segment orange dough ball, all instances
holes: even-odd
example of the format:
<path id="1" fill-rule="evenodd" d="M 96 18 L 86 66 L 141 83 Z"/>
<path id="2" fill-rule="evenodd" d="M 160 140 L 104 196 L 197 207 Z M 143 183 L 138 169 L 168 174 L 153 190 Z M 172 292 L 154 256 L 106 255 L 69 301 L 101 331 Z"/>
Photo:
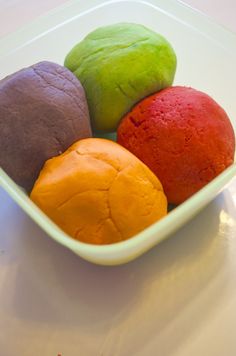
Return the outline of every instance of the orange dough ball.
<path id="1" fill-rule="evenodd" d="M 147 166 L 127 150 L 115 142 L 104 139 L 90 138 L 78 141 L 74 144 L 63 154 L 51 159 L 46 162 L 31 193 L 31 199 L 57 224 L 67 233 L 76 239 L 87 243 L 98 244 L 110 244 L 127 239 L 138 233 L 167 214 L 167 201 L 161 184 L 157 177 L 151 172 Z"/>

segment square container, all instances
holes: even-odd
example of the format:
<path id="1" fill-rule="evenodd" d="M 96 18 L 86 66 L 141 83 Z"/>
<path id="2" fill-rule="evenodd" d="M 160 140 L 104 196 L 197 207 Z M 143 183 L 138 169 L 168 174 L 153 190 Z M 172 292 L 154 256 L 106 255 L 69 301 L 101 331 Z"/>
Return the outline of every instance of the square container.
<path id="1" fill-rule="evenodd" d="M 177 71 L 174 84 L 190 86 L 205 92 L 214 98 L 227 111 L 236 132 L 236 108 L 235 93 L 236 73 L 235 69 L 236 57 L 236 35 L 215 24 L 206 17 L 190 8 L 173 0 L 149 0 L 145 1 L 133 0 L 107 1 L 95 0 L 72 1 L 41 18 L 17 32 L 8 36 L 0 41 L 0 58 L 1 78 L 22 68 L 42 60 L 48 60 L 63 64 L 65 56 L 73 46 L 92 30 L 97 27 L 119 22 L 133 22 L 142 24 L 165 36 L 172 45 L 177 55 L 178 62 Z M 0 168 L 0 184 L 33 220 L 52 238 L 88 261 L 104 265 L 113 265 L 125 263 L 136 258 L 166 238 L 189 220 L 214 198 L 236 174 L 236 162 L 200 191 L 172 211 L 164 218 L 130 239 L 113 245 L 98 246 L 82 243 L 71 238 L 60 229 L 34 205 L 25 193 Z"/>

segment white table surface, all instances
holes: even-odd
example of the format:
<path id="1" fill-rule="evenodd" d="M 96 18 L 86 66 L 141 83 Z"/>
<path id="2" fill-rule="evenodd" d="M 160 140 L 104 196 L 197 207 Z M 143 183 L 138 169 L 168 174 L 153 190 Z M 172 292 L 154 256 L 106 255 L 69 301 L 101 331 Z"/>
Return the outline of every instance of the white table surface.
<path id="1" fill-rule="evenodd" d="M 125 266 L 106 268 L 89 264 L 49 239 L 0 188 L 0 356 L 107 356 L 236 356 L 236 178 L 217 198 L 194 219 L 172 237 L 139 259 Z M 0 37 L 15 30 L 22 25 L 65 1 L 61 0 L 0 0 Z M 236 0 L 188 0 L 184 1 L 209 15 L 236 33 Z"/>

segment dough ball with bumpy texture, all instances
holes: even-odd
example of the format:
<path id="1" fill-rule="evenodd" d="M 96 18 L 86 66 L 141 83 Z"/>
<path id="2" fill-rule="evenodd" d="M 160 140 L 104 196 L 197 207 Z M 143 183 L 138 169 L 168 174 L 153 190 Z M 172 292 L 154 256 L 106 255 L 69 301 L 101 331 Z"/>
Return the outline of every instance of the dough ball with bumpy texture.
<path id="1" fill-rule="evenodd" d="M 46 160 L 63 152 L 73 143 L 79 139 L 91 136 L 91 131 L 87 103 L 84 90 L 79 81 L 69 70 L 57 64 L 44 61 L 27 68 L 21 70 L 11 75 L 0 81 L 0 165 L 13 180 L 28 191 L 30 191 L 43 165 Z"/>
<path id="2" fill-rule="evenodd" d="M 65 66 L 73 72 L 80 80 L 86 91 L 93 130 L 100 132 L 114 132 L 117 128 L 119 121 L 138 101 L 151 94 L 171 85 L 174 78 L 176 67 L 176 57 L 173 49 L 168 41 L 161 35 L 141 25 L 132 23 L 119 23 L 108 26 L 99 28 L 89 34 L 69 52 L 65 60 Z"/>
<path id="3" fill-rule="evenodd" d="M 31 193 L 31 199 L 57 224 L 66 232 L 74 238 L 87 243 L 96 244 L 109 244 L 125 240 L 131 237 L 166 215 L 167 211 L 167 201 L 160 182 L 156 176 L 137 158 L 123 147 L 112 141 L 101 139 L 91 138 L 78 141 L 63 154 L 47 161 Z"/>
<path id="4" fill-rule="evenodd" d="M 143 100 L 129 113 L 124 117 L 118 129 L 118 142 L 132 152 L 148 166 L 158 177 L 161 181 L 169 203 L 176 204 L 181 203 L 198 191 L 230 165 L 233 164 L 235 148 L 235 137 L 232 125 L 225 111 L 210 97 L 205 93 L 186 87 L 177 86 L 168 88 Z"/>

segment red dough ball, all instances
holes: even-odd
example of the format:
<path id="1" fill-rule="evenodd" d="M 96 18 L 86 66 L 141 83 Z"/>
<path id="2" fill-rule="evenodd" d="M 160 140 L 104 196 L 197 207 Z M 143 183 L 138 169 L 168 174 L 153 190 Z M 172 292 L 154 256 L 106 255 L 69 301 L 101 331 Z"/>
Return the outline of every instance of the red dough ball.
<path id="1" fill-rule="evenodd" d="M 208 183 L 226 168 L 234 162 L 235 140 L 234 131 L 226 112 L 209 96 L 192 88 L 177 86 L 165 89 L 145 99 L 138 104 L 124 117 L 119 126 L 116 140 L 140 159 L 155 173 L 162 183 L 169 202 L 173 204 L 179 204 L 188 198 Z"/>

